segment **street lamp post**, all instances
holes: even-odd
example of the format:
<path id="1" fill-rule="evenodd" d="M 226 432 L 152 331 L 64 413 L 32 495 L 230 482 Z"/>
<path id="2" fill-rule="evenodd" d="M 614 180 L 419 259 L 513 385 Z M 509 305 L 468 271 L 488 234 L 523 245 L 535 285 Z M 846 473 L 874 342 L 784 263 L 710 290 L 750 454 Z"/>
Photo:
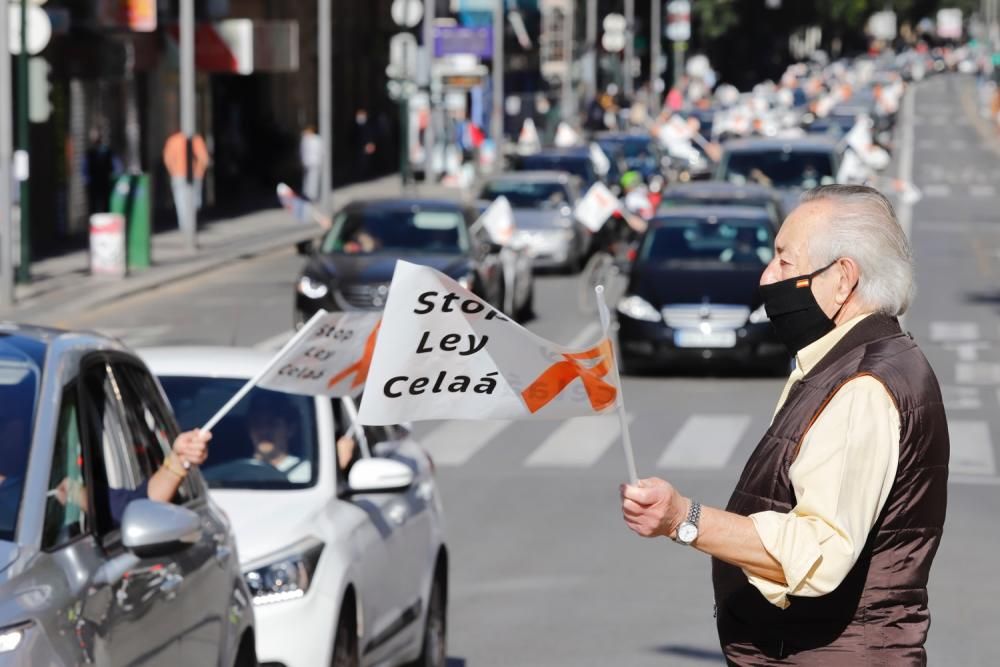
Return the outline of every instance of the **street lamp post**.
<path id="1" fill-rule="evenodd" d="M 661 56 L 662 24 L 662 0 L 651 0 L 650 55 L 649 112 L 654 116 L 659 114 L 659 104 L 661 97 L 659 87 L 661 80 L 660 60 Z"/>
<path id="2" fill-rule="evenodd" d="M 322 151 L 320 171 L 320 184 L 319 205 L 324 214 L 329 213 L 332 193 L 332 161 L 333 139 L 332 82 L 332 19 L 331 0 L 318 0 L 317 24 L 318 51 L 317 76 L 318 96 L 317 123 L 322 145 Z"/>
<path id="3" fill-rule="evenodd" d="M 495 173 L 503 169 L 504 141 L 503 111 L 505 90 L 504 81 L 505 72 L 504 58 L 505 12 L 504 0 L 495 0 L 493 9 L 492 30 L 492 46 L 493 50 L 492 75 L 493 86 L 491 116 L 491 126 L 494 144 L 494 156 L 493 169 Z"/>
<path id="4" fill-rule="evenodd" d="M 425 182 L 431 183 L 437 178 L 433 170 L 434 132 L 434 107 L 432 77 L 432 66 L 434 58 L 434 40 L 435 0 L 424 0 L 424 6 L 422 30 L 423 54 L 420 70 L 419 81 L 420 86 L 426 90 L 428 105 L 427 109 L 428 116 L 424 136 L 424 168 Z"/>
<path id="5" fill-rule="evenodd" d="M 0 6 L 0 66 L 0 307 L 8 308 L 14 304 L 13 252 L 11 247 L 13 243 L 11 173 L 12 152 L 11 83 L 11 75 L 8 38 L 8 27 L 9 13 Z"/>
<path id="6" fill-rule="evenodd" d="M 28 90 L 28 55 L 27 51 L 28 37 L 27 21 L 28 11 L 28 0 L 21 0 L 20 25 L 20 49 L 17 59 L 18 70 L 17 129 L 17 140 L 18 146 L 25 156 L 29 156 L 29 172 L 20 183 L 20 261 L 18 265 L 17 279 L 24 284 L 30 281 L 30 248 L 30 170 Z M 8 57 L 4 52 L 3 57 Z"/>
<path id="7" fill-rule="evenodd" d="M 634 82 L 632 71 L 634 56 L 635 20 L 635 0 L 625 0 L 624 8 L 626 23 L 626 41 L 624 51 L 624 64 L 623 68 L 624 74 L 623 91 L 627 99 L 631 102 L 634 88 Z"/>
<path id="8" fill-rule="evenodd" d="M 195 204 L 194 157 L 193 143 L 196 130 L 195 112 L 194 27 L 194 0 L 180 0 L 179 52 L 180 70 L 180 117 L 181 131 L 185 137 L 186 163 L 186 174 L 183 201 L 174 203 L 181 209 L 181 217 L 185 222 L 184 232 L 189 250 L 194 251 L 197 247 L 197 213 Z"/>
<path id="9" fill-rule="evenodd" d="M 572 81 L 572 74 L 574 59 L 574 25 L 575 19 L 574 2 L 571 0 L 566 3 L 566 7 L 563 24 L 564 32 L 564 46 L 563 51 L 565 63 L 564 75 L 561 84 L 561 115 L 563 120 L 570 122 L 576 115 Z"/>
<path id="10" fill-rule="evenodd" d="M 587 104 L 596 97 L 598 82 L 598 15 L 597 0 L 587 0 L 585 24 L 585 41 L 587 49 L 586 64 L 584 75 L 586 90 L 586 98 Z"/>

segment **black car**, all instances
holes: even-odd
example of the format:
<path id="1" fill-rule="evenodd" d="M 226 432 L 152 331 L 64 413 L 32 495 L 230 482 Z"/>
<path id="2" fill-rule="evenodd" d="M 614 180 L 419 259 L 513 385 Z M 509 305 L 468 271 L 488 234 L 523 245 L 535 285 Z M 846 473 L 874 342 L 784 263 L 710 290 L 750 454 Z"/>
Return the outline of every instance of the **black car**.
<path id="1" fill-rule="evenodd" d="M 473 226 L 479 215 L 474 208 L 453 201 L 422 199 L 361 200 L 348 205 L 335 215 L 331 228 L 319 242 L 296 284 L 296 322 L 307 321 L 317 310 L 377 310 L 384 307 L 396 262 L 400 259 L 432 267 L 448 275 L 495 307 L 503 308 L 503 277 L 497 248 L 481 226 Z"/>
<path id="2" fill-rule="evenodd" d="M 723 181 L 712 180 L 669 185 L 664 191 L 660 204 L 663 213 L 668 213 L 670 209 L 686 206 L 739 206 L 765 209 L 778 229 L 781 225 L 786 214 L 780 194 L 772 188 L 750 183 L 740 185 Z"/>
<path id="3" fill-rule="evenodd" d="M 627 171 L 635 171 L 641 174 L 646 183 L 654 176 L 660 176 L 665 165 L 665 157 L 663 151 L 648 133 L 636 132 L 599 132 L 594 135 L 594 139 L 607 156 L 611 159 L 616 168 L 616 174 L 619 175 Z"/>
<path id="4" fill-rule="evenodd" d="M 602 179 L 596 170 L 588 147 L 571 147 L 569 148 L 546 148 L 537 153 L 519 156 L 514 161 L 514 167 L 516 171 L 563 171 L 581 179 L 583 192 Z"/>
<path id="5" fill-rule="evenodd" d="M 636 372 L 673 362 L 734 361 L 783 373 L 788 371 L 789 357 L 783 345 L 776 337 L 767 318 L 758 289 L 760 276 L 773 255 L 775 228 L 766 212 L 758 208 L 708 206 L 679 208 L 653 220 L 645 234 L 629 276 L 628 288 L 617 306 L 619 326 L 619 343 L 625 372 Z"/>

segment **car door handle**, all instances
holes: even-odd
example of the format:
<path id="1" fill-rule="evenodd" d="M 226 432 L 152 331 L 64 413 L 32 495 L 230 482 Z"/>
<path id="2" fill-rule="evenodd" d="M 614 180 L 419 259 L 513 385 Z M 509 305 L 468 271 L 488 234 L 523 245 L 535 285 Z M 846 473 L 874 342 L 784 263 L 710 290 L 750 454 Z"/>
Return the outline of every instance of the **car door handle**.
<path id="1" fill-rule="evenodd" d="M 232 555 L 232 549 L 226 545 L 217 545 L 215 552 L 215 558 L 220 565 L 225 565 L 229 560 Z"/>
<path id="2" fill-rule="evenodd" d="M 184 580 L 184 577 L 175 573 L 167 573 L 164 577 L 162 582 L 159 587 L 160 592 L 164 594 L 169 599 L 175 597 L 180 587 Z"/>
<path id="3" fill-rule="evenodd" d="M 408 511 L 405 505 L 401 503 L 397 503 L 390 508 L 387 512 L 387 516 L 395 525 L 402 525 L 405 521 L 407 517 Z"/>

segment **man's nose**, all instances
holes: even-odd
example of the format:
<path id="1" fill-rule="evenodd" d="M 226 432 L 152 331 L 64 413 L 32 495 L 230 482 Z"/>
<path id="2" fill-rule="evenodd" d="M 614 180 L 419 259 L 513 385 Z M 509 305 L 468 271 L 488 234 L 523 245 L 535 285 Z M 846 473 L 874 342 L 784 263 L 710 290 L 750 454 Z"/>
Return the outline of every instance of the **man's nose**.
<path id="1" fill-rule="evenodd" d="M 768 285 L 780 281 L 780 273 L 779 262 L 777 258 L 774 258 L 767 266 L 761 276 L 759 284 L 762 285 Z"/>

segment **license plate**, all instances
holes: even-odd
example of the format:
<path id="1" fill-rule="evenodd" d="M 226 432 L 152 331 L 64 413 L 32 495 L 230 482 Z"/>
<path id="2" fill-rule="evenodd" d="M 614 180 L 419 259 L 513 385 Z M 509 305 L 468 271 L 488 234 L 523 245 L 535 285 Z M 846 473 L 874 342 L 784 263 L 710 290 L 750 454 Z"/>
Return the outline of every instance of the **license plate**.
<path id="1" fill-rule="evenodd" d="M 674 342 L 677 347 L 692 348 L 733 348 L 736 344 L 736 332 L 731 330 L 725 331 L 715 331 L 706 333 L 698 330 L 683 330 L 674 332 Z"/>

